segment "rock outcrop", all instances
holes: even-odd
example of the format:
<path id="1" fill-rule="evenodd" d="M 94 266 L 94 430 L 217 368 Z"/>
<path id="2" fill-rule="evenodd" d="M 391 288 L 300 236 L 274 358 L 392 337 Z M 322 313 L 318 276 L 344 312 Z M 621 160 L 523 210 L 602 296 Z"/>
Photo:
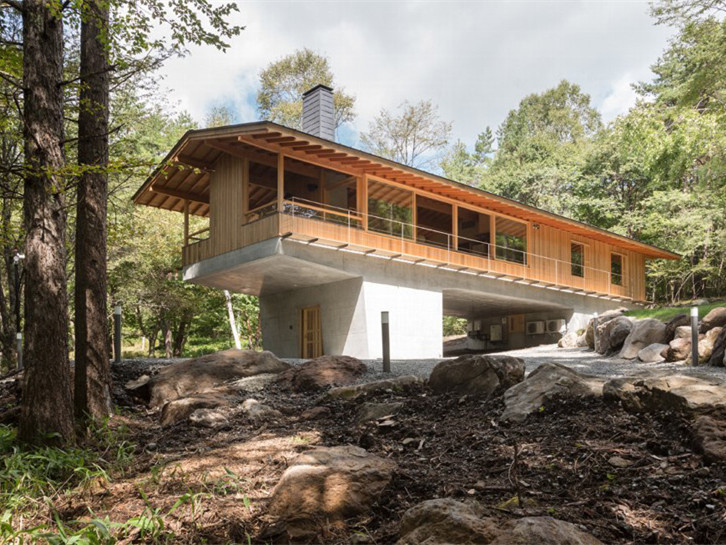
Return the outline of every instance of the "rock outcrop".
<path id="1" fill-rule="evenodd" d="M 292 539 L 316 536 L 323 526 L 344 527 L 346 519 L 368 512 L 390 481 L 396 466 L 393 461 L 375 456 L 358 447 L 352 446 L 318 447 L 297 457 L 286 470 L 273 491 L 268 510 L 271 523 L 265 535 L 279 535 L 285 533 Z"/>
<path id="2" fill-rule="evenodd" d="M 229 349 L 225 351 L 169 365 L 163 368 L 147 382 L 150 397 L 149 404 L 152 408 L 161 407 L 168 402 L 212 389 L 228 381 L 265 373 L 280 373 L 291 367 L 277 358 L 269 351 L 259 352 L 248 350 Z"/>
<path id="3" fill-rule="evenodd" d="M 726 326 L 726 307 L 715 307 L 704 316 L 700 322 L 699 331 L 700 333 L 704 333 L 716 327 L 722 327 Z"/>
<path id="4" fill-rule="evenodd" d="M 504 395 L 505 410 L 502 415 L 503 420 L 515 422 L 521 422 L 530 414 L 546 406 L 556 398 L 563 397 L 567 398 L 588 397 L 601 395 L 604 380 L 578 373 L 563 365 L 554 363 L 545 363 L 537 368 L 522 382 L 507 390 Z"/>
<path id="5" fill-rule="evenodd" d="M 359 360 L 349 356 L 322 356 L 289 369 L 279 375 L 278 382 L 282 387 L 298 393 L 314 391 L 331 386 L 339 386 L 351 384 L 368 371 L 366 365 Z"/>
<path id="6" fill-rule="evenodd" d="M 659 343 L 664 344 L 666 337 L 666 325 L 658 319 L 647 318 L 649 319 L 638 320 L 633 323 L 632 329 L 627 337 L 619 354 L 620 357 L 626 359 L 633 359 L 637 357 L 639 351 L 648 346 L 655 343 Z"/>
<path id="7" fill-rule="evenodd" d="M 437 364 L 429 377 L 429 385 L 436 394 L 448 393 L 463 394 L 479 397 L 487 397 L 501 392 L 520 382 L 524 379 L 525 367 L 523 360 L 506 356 L 466 355 L 453 360 L 443 361 Z"/>
<path id="8" fill-rule="evenodd" d="M 491 517 L 483 516 L 483 509 L 475 504 L 468 504 L 449 499 L 436 499 L 423 502 L 410 509 L 404 514 L 401 526 L 401 536 L 396 545 L 450 545 L 467 544 L 492 545 L 603 545 L 599 540 L 570 523 L 549 517 L 527 517 L 518 519 L 501 521 Z"/>

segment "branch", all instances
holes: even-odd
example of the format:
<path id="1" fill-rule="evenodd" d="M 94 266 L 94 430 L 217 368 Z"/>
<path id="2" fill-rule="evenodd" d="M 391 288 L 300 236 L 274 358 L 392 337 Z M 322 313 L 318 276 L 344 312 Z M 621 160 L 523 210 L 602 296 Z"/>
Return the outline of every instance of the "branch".
<path id="1" fill-rule="evenodd" d="M 15 9 L 16 10 L 21 13 L 23 12 L 23 8 L 21 4 L 17 1 L 15 0 L 2 0 L 2 4 Z"/>
<path id="2" fill-rule="evenodd" d="M 10 84 L 17 88 L 22 88 L 22 84 L 11 75 L 3 71 L 0 71 L 0 79 L 2 79 L 6 81 Z"/>
<path id="3" fill-rule="evenodd" d="M 116 71 L 116 65 L 109 65 L 108 67 L 102 70 L 94 72 L 83 74 L 69 80 L 64 80 L 59 82 L 58 86 L 60 87 L 68 85 L 79 81 L 84 78 L 102 74 L 109 72 Z"/>

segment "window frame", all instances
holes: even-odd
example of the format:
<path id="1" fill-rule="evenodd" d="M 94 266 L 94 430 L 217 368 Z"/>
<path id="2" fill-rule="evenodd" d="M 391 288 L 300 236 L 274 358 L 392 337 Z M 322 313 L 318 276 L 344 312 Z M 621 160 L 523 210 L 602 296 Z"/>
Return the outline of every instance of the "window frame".
<path id="1" fill-rule="evenodd" d="M 491 235 L 493 249 L 492 258 L 505 263 L 526 267 L 530 266 L 529 252 L 531 236 L 531 222 L 522 220 L 494 212 L 490 214 L 492 224 Z M 524 262 L 507 259 L 506 257 L 501 257 L 497 254 L 501 246 L 497 244 L 497 234 L 498 236 L 497 221 L 498 218 L 515 222 L 524 225 L 525 231 L 525 250 L 509 249 L 515 252 L 523 251 Z M 509 248 L 501 247 L 505 250 Z"/>
<path id="2" fill-rule="evenodd" d="M 570 275 L 571 277 L 584 279 L 586 277 L 586 273 L 587 251 L 588 245 L 585 243 L 577 240 L 571 239 L 570 242 Z M 582 262 L 578 264 L 573 261 L 573 257 L 572 250 L 573 245 L 579 245 L 582 249 L 581 256 L 582 254 Z M 579 275 L 574 273 L 575 267 L 580 267 L 582 273 Z"/>
<path id="3" fill-rule="evenodd" d="M 612 251 L 610 253 L 610 285 L 615 286 L 621 287 L 625 288 L 625 280 L 626 256 L 620 252 Z M 620 273 L 616 275 L 620 278 L 619 284 L 614 281 L 616 274 L 613 271 L 613 257 L 617 255 L 620 259 Z"/>

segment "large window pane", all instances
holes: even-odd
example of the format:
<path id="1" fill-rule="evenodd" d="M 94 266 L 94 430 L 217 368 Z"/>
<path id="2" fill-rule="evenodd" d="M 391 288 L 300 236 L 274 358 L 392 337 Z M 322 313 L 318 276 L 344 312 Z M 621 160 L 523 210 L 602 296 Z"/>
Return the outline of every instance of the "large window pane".
<path id="1" fill-rule="evenodd" d="M 417 242 L 448 248 L 452 247 L 453 243 L 451 235 L 452 231 L 452 206 L 446 203 L 417 195 L 416 200 L 416 221 L 417 225 L 416 234 Z"/>
<path id="2" fill-rule="evenodd" d="M 583 244 L 575 242 L 571 242 L 571 275 L 577 277 L 584 277 L 584 258 L 585 248 Z"/>
<path id="3" fill-rule="evenodd" d="M 458 250 L 464 252 L 469 253 L 488 258 L 490 255 L 489 251 L 491 240 L 491 216 L 464 208 L 459 207 L 458 212 Z"/>
<path id="4" fill-rule="evenodd" d="M 247 221 L 253 221 L 275 211 L 277 195 L 277 167 L 259 163 L 254 161 L 250 161 L 249 166 L 249 190 L 247 208 L 248 212 Z"/>
<path id="5" fill-rule="evenodd" d="M 369 230 L 394 236 L 409 238 L 413 237 L 412 215 L 413 196 L 411 192 L 383 183 L 375 181 L 369 181 L 368 188 L 368 226 Z"/>
<path id="6" fill-rule="evenodd" d="M 527 227 L 525 223 L 502 217 L 496 217 L 496 258 L 520 264 L 526 264 L 527 241 L 526 236 Z"/>
<path id="7" fill-rule="evenodd" d="M 623 286 L 623 256 L 619 254 L 613 253 L 611 255 L 611 281 L 613 285 Z"/>

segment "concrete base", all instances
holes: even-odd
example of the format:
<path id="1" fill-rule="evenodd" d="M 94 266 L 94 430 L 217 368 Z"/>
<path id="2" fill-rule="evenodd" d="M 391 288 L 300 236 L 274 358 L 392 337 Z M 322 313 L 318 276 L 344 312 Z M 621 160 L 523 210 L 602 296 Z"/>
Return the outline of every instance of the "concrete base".
<path id="1" fill-rule="evenodd" d="M 343 354 L 365 359 L 381 358 L 381 311 L 388 311 L 390 316 L 391 354 L 392 359 L 439 358 L 443 352 L 442 315 L 462 317 L 470 321 L 479 320 L 486 331 L 489 324 L 502 324 L 502 340 L 494 345 L 478 336 L 470 337 L 471 349 L 511 349 L 556 342 L 561 333 L 528 334 L 522 330 L 509 330 L 508 316 L 524 315 L 524 321 L 565 319 L 567 331 L 582 329 L 595 312 L 600 313 L 627 305 L 618 300 L 523 282 L 505 280 L 481 274 L 405 262 L 395 259 L 280 239 L 272 239 L 186 267 L 184 279 L 206 285 L 260 296 L 263 346 L 280 357 L 301 358 L 301 324 L 303 307 L 319 306 L 321 311 L 323 349 L 325 354 Z"/>

